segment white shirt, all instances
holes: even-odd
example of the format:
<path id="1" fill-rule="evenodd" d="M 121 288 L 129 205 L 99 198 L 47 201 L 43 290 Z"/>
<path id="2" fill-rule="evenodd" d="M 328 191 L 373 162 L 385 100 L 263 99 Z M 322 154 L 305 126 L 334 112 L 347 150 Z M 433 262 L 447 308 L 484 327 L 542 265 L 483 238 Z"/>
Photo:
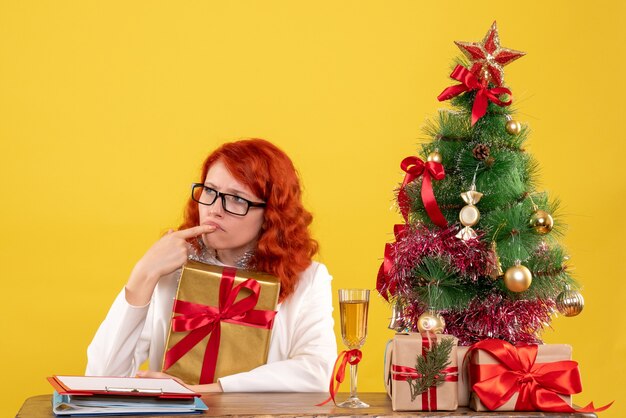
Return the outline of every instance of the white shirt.
<path id="1" fill-rule="evenodd" d="M 333 329 L 331 277 L 323 264 L 313 262 L 300 276 L 294 292 L 278 305 L 271 336 L 267 364 L 246 372 L 219 378 L 219 382 L 225 392 L 327 392 L 333 365 L 337 354 L 337 347 Z M 161 278 L 148 305 L 141 307 L 132 306 L 126 301 L 124 288 L 118 295 L 88 349 L 88 360 L 86 375 L 109 376 L 134 376 L 142 363 L 149 358 L 149 370 L 160 371 L 162 363 L 179 273 L 178 271 Z"/>

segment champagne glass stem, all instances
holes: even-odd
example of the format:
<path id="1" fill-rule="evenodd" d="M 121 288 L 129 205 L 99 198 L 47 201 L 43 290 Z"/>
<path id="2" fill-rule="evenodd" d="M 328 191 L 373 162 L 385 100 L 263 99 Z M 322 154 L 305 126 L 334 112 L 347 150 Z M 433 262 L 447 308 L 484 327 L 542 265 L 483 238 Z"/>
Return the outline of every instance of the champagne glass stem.
<path id="1" fill-rule="evenodd" d="M 352 398 L 356 398 L 357 396 L 357 370 L 358 364 L 354 364 L 353 366 L 351 363 L 350 368 L 351 376 L 350 397 Z"/>

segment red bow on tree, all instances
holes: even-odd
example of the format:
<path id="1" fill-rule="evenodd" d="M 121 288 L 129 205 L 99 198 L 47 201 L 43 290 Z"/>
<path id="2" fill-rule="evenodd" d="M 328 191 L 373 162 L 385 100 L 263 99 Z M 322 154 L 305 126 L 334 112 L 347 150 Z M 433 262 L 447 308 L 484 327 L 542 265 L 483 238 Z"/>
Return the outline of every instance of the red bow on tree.
<path id="1" fill-rule="evenodd" d="M 499 106 L 507 106 L 511 104 L 512 100 L 504 102 L 499 99 L 498 95 L 506 93 L 511 96 L 511 92 L 508 88 L 502 87 L 498 87 L 490 89 L 485 85 L 479 81 L 476 75 L 461 65 L 457 65 L 449 77 L 461 82 L 460 84 L 446 88 L 438 97 L 438 101 L 443 101 L 448 100 L 464 92 L 477 90 L 472 109 L 472 116 L 471 125 L 473 126 L 486 113 L 489 100 Z"/>
<path id="2" fill-rule="evenodd" d="M 425 162 L 417 157 L 411 156 L 404 159 L 401 163 L 401 168 L 406 174 L 398 195 L 398 202 L 403 216 L 406 222 L 408 222 L 408 212 L 410 205 L 405 187 L 420 176 L 423 176 L 421 192 L 422 201 L 425 209 L 429 217 L 434 224 L 443 228 L 448 225 L 446 220 L 439 208 L 436 201 L 432 187 L 432 177 L 436 180 L 442 180 L 445 176 L 445 170 L 441 163 L 434 161 L 429 161 Z"/>
<path id="3" fill-rule="evenodd" d="M 385 244 L 384 259 L 378 271 L 376 288 L 380 295 L 384 297 L 389 302 L 389 294 L 395 294 L 396 284 L 392 279 L 393 273 L 394 259 L 397 242 L 401 239 L 402 235 L 407 231 L 407 224 L 396 224 L 394 227 L 394 236 L 396 242 Z"/>
<path id="4" fill-rule="evenodd" d="M 410 204 L 408 196 L 405 189 L 408 184 L 415 180 L 420 176 L 423 176 L 421 192 L 422 201 L 425 209 L 429 217 L 433 223 L 441 227 L 447 227 L 448 223 L 438 207 L 432 187 L 432 177 L 436 180 L 442 180 L 445 176 L 445 170 L 441 163 L 433 161 L 429 161 L 425 162 L 415 156 L 411 156 L 404 159 L 401 163 L 401 168 L 406 174 L 398 194 L 398 203 L 404 220 L 408 225 L 408 215 Z M 385 247 L 384 260 L 381 264 L 378 274 L 376 287 L 378 292 L 388 301 L 388 293 L 395 294 L 395 284 L 392 280 L 393 259 L 397 242 L 406 231 L 407 225 L 396 224 L 394 228 L 394 233 L 396 241 L 394 244 L 388 243 Z"/>

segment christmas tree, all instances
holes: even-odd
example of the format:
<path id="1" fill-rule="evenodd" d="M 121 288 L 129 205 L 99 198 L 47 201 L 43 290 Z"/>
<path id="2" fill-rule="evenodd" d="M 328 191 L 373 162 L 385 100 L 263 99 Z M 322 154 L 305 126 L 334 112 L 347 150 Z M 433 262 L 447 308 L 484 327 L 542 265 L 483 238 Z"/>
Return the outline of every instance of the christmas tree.
<path id="1" fill-rule="evenodd" d="M 528 127 L 513 119 L 511 106 L 513 94 L 504 84 L 504 66 L 523 56 L 523 52 L 501 47 L 495 21 L 484 39 L 478 43 L 455 42 L 465 56 L 457 61 L 451 77 L 460 83 L 447 88 L 437 97 L 441 101 L 450 101 L 452 109 L 440 110 L 438 116 L 426 124 L 425 132 L 431 141 L 421 145 L 420 156 L 405 158 L 400 165 L 407 174 L 397 193 L 398 206 L 405 222 L 394 227 L 395 242 L 386 245 L 384 260 L 378 275 L 377 291 L 394 306 L 391 328 L 401 331 L 444 331 L 459 338 L 460 344 L 467 345 L 488 338 L 497 338 L 512 342 L 540 343 L 540 333 L 550 322 L 553 314 L 576 315 L 583 309 L 583 299 L 568 269 L 566 251 L 559 243 L 564 225 L 554 219 L 559 203 L 536 188 L 538 163 L 523 149 L 529 135 Z"/>

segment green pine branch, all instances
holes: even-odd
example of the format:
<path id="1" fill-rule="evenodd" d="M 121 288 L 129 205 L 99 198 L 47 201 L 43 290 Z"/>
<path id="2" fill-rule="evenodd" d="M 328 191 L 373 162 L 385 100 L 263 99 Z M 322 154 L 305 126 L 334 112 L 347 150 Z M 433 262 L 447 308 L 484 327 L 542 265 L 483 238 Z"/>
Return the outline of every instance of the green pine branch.
<path id="1" fill-rule="evenodd" d="M 418 378 L 408 378 L 406 382 L 410 385 L 411 401 L 415 401 L 416 397 L 432 387 L 441 385 L 445 380 L 446 374 L 443 370 L 450 365 L 450 357 L 454 342 L 454 338 L 442 338 L 440 342 L 433 341 L 431 348 L 425 350 L 425 355 L 418 354 L 416 358 L 416 363 L 415 367 L 418 374 Z"/>
<path id="2" fill-rule="evenodd" d="M 420 301 L 424 306 L 440 311 L 462 308 L 468 304 L 476 294 L 473 286 L 468 286 L 466 281 L 459 275 L 457 270 L 452 265 L 450 260 L 445 257 L 424 257 L 420 262 L 412 271 L 413 278 L 413 291 L 415 299 Z"/>

